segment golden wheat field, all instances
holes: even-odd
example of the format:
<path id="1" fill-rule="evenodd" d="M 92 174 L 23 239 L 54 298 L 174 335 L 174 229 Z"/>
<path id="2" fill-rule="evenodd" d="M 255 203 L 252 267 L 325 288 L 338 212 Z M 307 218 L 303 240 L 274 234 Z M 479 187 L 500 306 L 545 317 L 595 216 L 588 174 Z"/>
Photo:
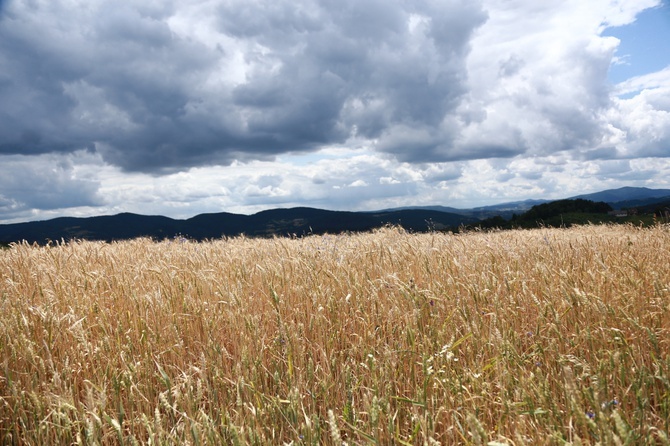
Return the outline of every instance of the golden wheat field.
<path id="1" fill-rule="evenodd" d="M 351 445 L 548 444 L 670 444 L 670 227 L 660 225 L 644 229 L 628 226 L 596 226 L 525 231 L 411 234 L 393 227 L 366 234 L 264 239 L 237 238 L 199 243 L 182 240 L 156 242 L 146 239 L 107 244 L 81 241 L 43 247 L 18 244 L 0 251 L 0 441 L 4 444 L 347 444 Z"/>

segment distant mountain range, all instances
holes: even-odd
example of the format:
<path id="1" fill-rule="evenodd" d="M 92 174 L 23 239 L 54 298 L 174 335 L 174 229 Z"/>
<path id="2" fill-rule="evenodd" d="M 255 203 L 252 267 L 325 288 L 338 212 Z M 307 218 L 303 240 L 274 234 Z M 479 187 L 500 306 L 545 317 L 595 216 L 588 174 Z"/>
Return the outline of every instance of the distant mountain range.
<path id="1" fill-rule="evenodd" d="M 511 218 L 512 215 L 522 213 L 528 210 L 533 206 L 549 202 L 551 200 L 526 200 L 524 201 L 510 202 L 494 205 L 479 207 L 468 209 L 463 209 L 441 206 L 419 206 L 403 207 L 386 209 L 380 212 L 391 212 L 401 210 L 429 210 L 452 213 L 473 218 L 480 220 L 496 216 L 501 216 L 504 218 Z"/>
<path id="2" fill-rule="evenodd" d="M 514 214 L 520 214 L 539 204 L 546 203 L 551 200 L 528 200 L 468 209 L 462 209 L 440 206 L 412 207 L 366 212 L 331 211 L 304 207 L 268 210 L 251 215 L 224 213 L 202 214 L 183 220 L 159 216 L 146 216 L 128 213 L 84 218 L 64 217 L 41 221 L 0 225 L 0 242 L 7 243 L 25 240 L 29 243 L 79 239 L 112 241 L 140 237 L 149 237 L 160 240 L 168 238 L 185 237 L 196 240 L 213 239 L 244 234 L 250 236 L 296 235 L 366 231 L 386 225 L 399 225 L 410 231 L 453 228 L 463 225 L 473 225 L 484 219 L 499 215 L 507 220 Z M 670 201 L 670 189 L 655 189 L 626 187 L 573 197 L 594 201 L 604 201 L 615 209 L 635 207 Z"/>
<path id="3" fill-rule="evenodd" d="M 624 187 L 617 189 L 612 189 L 590 194 L 580 195 L 571 198 L 575 199 L 580 198 L 598 202 L 599 201 L 606 202 L 611 205 L 615 203 L 638 201 L 644 201 L 662 199 L 666 199 L 670 197 L 670 189 L 652 189 L 641 187 Z"/>
<path id="4" fill-rule="evenodd" d="M 63 240 L 82 239 L 111 241 L 141 237 L 149 237 L 160 240 L 168 238 L 181 237 L 198 240 L 212 239 L 243 234 L 249 236 L 297 235 L 367 231 L 387 225 L 400 225 L 411 231 L 424 231 L 478 223 L 478 219 L 450 213 L 428 210 L 423 211 L 400 210 L 385 212 L 357 212 L 335 211 L 300 207 L 289 209 L 277 209 L 264 211 L 251 215 L 224 213 L 203 214 L 184 220 L 158 216 L 146 216 L 129 213 L 115 215 L 83 218 L 62 217 L 44 221 L 0 225 L 0 242 L 8 243 L 23 240 L 40 243 Z"/>
<path id="5" fill-rule="evenodd" d="M 599 192 L 568 197 L 565 199 L 583 199 L 598 202 L 605 202 L 617 210 L 650 205 L 670 200 L 670 189 L 652 189 L 641 187 L 624 187 L 616 189 L 611 189 Z M 519 214 L 527 211 L 534 206 L 555 200 L 530 199 L 523 201 L 508 202 L 495 205 L 463 209 L 439 206 L 418 206 L 387 209 L 384 211 L 394 211 L 402 209 L 427 210 L 438 210 L 476 218 L 481 220 L 495 216 L 500 216 L 506 219 L 511 218 L 513 214 Z"/>

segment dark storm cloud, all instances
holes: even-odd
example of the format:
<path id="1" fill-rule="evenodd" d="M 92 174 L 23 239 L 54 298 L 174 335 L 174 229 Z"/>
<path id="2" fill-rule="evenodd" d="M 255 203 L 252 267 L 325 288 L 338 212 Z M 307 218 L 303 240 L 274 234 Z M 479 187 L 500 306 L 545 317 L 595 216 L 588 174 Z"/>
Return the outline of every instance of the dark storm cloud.
<path id="1" fill-rule="evenodd" d="M 99 0 L 75 7 L 58 2 L 0 2 L 0 152 L 4 154 L 32 154 L 86 150 L 99 152 L 106 161 L 131 171 L 162 172 L 209 164 L 228 164 L 234 160 L 264 159 L 286 151 L 313 151 L 327 144 L 342 143 L 354 135 L 380 140 L 378 148 L 410 161 L 451 159 L 449 129 L 444 129 L 443 120 L 454 111 L 466 89 L 465 60 L 471 33 L 487 19 L 479 3 L 462 0 L 405 2 L 397 1 L 281 1 L 269 2 L 227 1 L 207 11 L 208 4 L 195 2 L 111 2 Z M 187 23 L 204 34 L 177 32 L 174 20 Z M 187 12 L 201 11 L 208 19 Z"/>

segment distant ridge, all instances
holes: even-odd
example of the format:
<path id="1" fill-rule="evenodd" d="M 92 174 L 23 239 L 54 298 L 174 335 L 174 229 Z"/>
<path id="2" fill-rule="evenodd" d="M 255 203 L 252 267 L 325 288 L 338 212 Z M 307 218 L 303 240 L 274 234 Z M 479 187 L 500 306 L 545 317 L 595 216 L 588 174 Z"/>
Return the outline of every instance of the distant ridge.
<path id="1" fill-rule="evenodd" d="M 442 206 L 407 207 L 368 212 L 332 211 L 305 207 L 266 210 L 252 215 L 225 213 L 202 214 L 183 220 L 160 216 L 147 216 L 129 213 L 84 218 L 64 217 L 43 221 L 9 224 L 0 224 L 0 243 L 18 242 L 23 240 L 42 244 L 51 241 L 81 239 L 111 241 L 143 237 L 149 237 L 159 240 L 177 237 L 185 237 L 197 240 L 213 239 L 244 234 L 249 236 L 260 237 L 368 231 L 388 224 L 399 225 L 410 231 L 424 231 L 436 229 L 450 229 L 465 225 L 476 225 L 483 220 L 494 217 L 508 220 L 514 216 L 522 214 L 535 206 L 552 201 L 539 199 L 512 202 L 469 209 L 460 209 Z M 625 187 L 571 197 L 609 204 L 614 209 L 637 207 L 650 208 L 657 204 L 670 207 L 670 189 L 657 189 Z"/>
<path id="2" fill-rule="evenodd" d="M 244 234 L 250 236 L 298 235 L 347 232 L 352 231 L 367 231 L 387 225 L 399 225 L 410 231 L 425 231 L 478 223 L 478 219 L 450 213 L 435 211 L 401 211 L 367 213 L 361 212 L 332 211 L 303 207 L 299 208 L 266 210 L 252 215 L 224 213 L 203 214 L 184 220 L 179 220 L 161 216 L 145 216 L 131 213 L 83 218 L 64 217 L 43 221 L 0 225 L 0 242 L 7 243 L 23 241 L 42 244 L 52 241 L 79 239 L 112 241 L 143 237 L 149 237 L 159 240 L 184 237 L 196 240 L 214 239 Z"/>
<path id="3" fill-rule="evenodd" d="M 594 193 L 575 196 L 569 198 L 574 199 L 580 198 L 598 202 L 599 201 L 606 202 L 610 204 L 619 202 L 637 200 L 645 200 L 663 198 L 670 198 L 670 189 L 651 189 L 643 187 L 623 187 L 616 189 L 612 189 Z"/>
<path id="4" fill-rule="evenodd" d="M 565 199 L 583 199 L 598 202 L 604 202 L 617 209 L 651 205 L 670 200 L 670 189 L 652 189 L 644 187 L 624 187 L 616 189 L 610 189 L 599 192 L 568 197 Z M 461 215 L 484 219 L 496 216 L 500 216 L 507 219 L 511 218 L 513 214 L 518 214 L 528 211 L 534 206 L 557 200 L 535 199 L 522 200 L 524 201 L 505 202 L 500 204 L 463 209 L 439 206 L 416 206 L 385 209 L 385 211 L 394 211 L 406 209 L 430 210 L 442 210 Z"/>

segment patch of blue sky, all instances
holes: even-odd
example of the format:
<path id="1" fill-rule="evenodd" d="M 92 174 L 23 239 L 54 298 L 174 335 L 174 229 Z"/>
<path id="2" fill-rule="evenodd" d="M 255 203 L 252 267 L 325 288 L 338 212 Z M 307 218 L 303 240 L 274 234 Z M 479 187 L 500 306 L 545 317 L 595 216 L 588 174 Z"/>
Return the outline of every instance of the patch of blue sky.
<path id="1" fill-rule="evenodd" d="M 670 65 L 670 0 L 664 0 L 659 6 L 645 10 L 639 14 L 634 22 L 624 26 L 607 28 L 602 34 L 606 36 L 613 36 L 619 39 L 620 43 L 616 53 L 617 62 L 610 67 L 609 74 L 609 79 L 613 84 L 617 84 L 633 77 L 647 74 L 659 71 Z"/>

